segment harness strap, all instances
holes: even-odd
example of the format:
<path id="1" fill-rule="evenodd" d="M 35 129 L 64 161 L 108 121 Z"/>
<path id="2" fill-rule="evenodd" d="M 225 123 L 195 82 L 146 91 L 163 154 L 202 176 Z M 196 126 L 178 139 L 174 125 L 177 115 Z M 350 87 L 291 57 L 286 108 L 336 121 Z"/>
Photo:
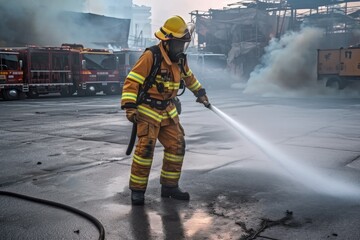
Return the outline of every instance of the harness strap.
<path id="1" fill-rule="evenodd" d="M 151 68 L 150 73 L 146 78 L 144 81 L 143 89 L 139 89 L 140 91 L 138 98 L 137 105 L 141 104 L 148 96 L 148 91 L 156 81 L 155 82 L 156 76 L 161 66 L 162 59 L 161 52 L 159 46 L 155 45 L 145 49 L 151 51 L 153 55 L 153 64 Z"/>
<path id="2" fill-rule="evenodd" d="M 150 106 L 159 110 L 165 110 L 167 106 L 171 104 L 172 99 L 166 100 L 160 100 L 153 98 L 148 97 L 144 99 L 142 103 L 146 104 Z"/>

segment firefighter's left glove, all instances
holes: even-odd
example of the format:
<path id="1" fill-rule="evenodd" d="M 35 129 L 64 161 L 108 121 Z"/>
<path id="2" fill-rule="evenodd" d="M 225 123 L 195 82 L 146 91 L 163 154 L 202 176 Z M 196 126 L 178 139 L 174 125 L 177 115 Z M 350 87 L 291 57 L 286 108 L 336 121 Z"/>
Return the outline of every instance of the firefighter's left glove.
<path id="1" fill-rule="evenodd" d="M 203 95 L 203 96 L 197 98 L 196 101 L 197 102 L 204 104 L 209 102 L 207 95 Z"/>
<path id="2" fill-rule="evenodd" d="M 198 102 L 204 104 L 205 107 L 209 107 L 210 104 L 204 88 L 202 88 L 194 95 L 197 97 L 196 102 Z"/>
<path id="3" fill-rule="evenodd" d="M 135 108 L 127 108 L 125 109 L 126 111 L 126 116 L 129 121 L 133 123 L 136 123 L 138 119 L 138 110 Z"/>

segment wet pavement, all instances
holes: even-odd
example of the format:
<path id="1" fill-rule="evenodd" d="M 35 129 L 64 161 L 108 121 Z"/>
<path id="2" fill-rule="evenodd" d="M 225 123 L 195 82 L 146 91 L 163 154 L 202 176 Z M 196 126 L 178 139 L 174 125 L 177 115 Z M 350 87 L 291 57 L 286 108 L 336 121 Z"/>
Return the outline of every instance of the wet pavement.
<path id="1" fill-rule="evenodd" d="M 180 186 L 191 194 L 190 203 L 160 198 L 159 178 L 162 160 L 162 147 L 157 145 L 144 207 L 131 207 L 129 197 L 128 182 L 131 160 L 125 153 L 131 129 L 131 125 L 119 107 L 119 96 L 73 97 L 69 98 L 47 97 L 8 102 L 0 101 L 0 134 L 0 191 L 9 191 L 66 204 L 93 215 L 103 224 L 107 239 L 282 239 L 360 239 L 360 197 L 343 196 L 334 192 L 334 196 L 319 193 L 303 185 L 289 176 L 287 170 L 267 157 L 254 145 L 239 135 L 212 112 L 195 102 L 193 97 L 187 92 L 181 97 L 183 112 L 180 117 L 186 134 L 186 154 Z M 208 94 L 213 105 L 248 127 L 289 156 L 300 160 L 334 179 L 338 179 L 360 187 L 360 98 L 329 97 L 283 98 L 259 98 L 245 95 L 235 88 L 228 92 L 211 89 Z M 0 196 L 0 239 L 98 239 L 99 233 L 93 224 L 78 215 L 56 208 L 7 196 Z"/>

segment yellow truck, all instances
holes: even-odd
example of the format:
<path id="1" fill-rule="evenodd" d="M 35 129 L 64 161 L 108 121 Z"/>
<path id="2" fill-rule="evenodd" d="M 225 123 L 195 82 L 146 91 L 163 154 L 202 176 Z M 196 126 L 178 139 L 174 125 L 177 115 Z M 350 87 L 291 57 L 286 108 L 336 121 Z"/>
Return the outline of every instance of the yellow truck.
<path id="1" fill-rule="evenodd" d="M 335 49 L 328 49 L 318 50 L 317 68 L 318 80 L 326 80 L 326 86 L 335 88 L 342 89 L 346 87 L 349 81 L 360 80 L 360 46 L 345 48 Z"/>

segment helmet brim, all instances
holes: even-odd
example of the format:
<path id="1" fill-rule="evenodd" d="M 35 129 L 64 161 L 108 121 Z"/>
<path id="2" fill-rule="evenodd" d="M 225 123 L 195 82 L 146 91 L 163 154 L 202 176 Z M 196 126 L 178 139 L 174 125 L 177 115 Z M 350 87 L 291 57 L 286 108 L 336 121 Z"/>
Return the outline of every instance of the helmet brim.
<path id="1" fill-rule="evenodd" d="M 190 42 L 191 40 L 191 35 L 188 30 L 183 34 L 166 34 L 166 28 L 165 31 L 162 27 L 157 31 L 155 32 L 154 36 L 160 40 L 165 41 L 171 40 L 173 39 L 182 41 L 186 42 Z"/>

